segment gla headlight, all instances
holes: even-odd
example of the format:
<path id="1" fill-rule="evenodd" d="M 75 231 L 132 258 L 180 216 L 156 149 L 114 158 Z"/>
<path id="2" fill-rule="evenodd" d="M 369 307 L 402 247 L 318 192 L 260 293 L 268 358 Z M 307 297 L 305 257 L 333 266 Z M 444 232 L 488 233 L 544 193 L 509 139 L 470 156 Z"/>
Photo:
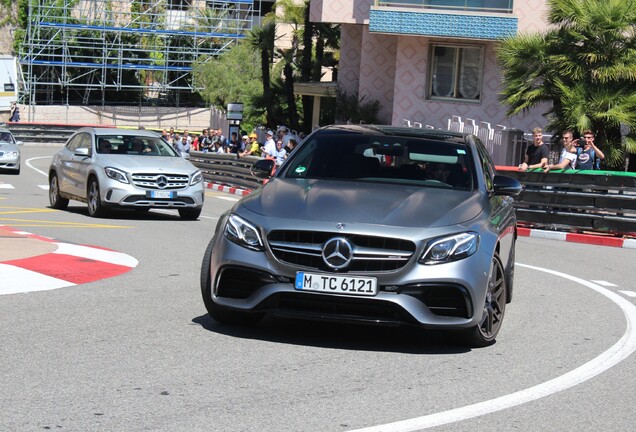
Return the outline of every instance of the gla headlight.
<path id="1" fill-rule="evenodd" d="M 105 172 L 108 177 L 117 181 L 128 184 L 129 182 L 126 174 L 124 171 L 111 167 L 105 167 Z"/>
<path id="2" fill-rule="evenodd" d="M 254 250 L 261 251 L 265 249 L 258 230 L 256 227 L 240 217 L 233 214 L 228 217 L 224 230 L 224 235 L 231 241 L 239 245 Z"/>
<path id="3" fill-rule="evenodd" d="M 9 158 L 14 158 L 18 156 L 20 154 L 16 151 L 9 151 L 4 153 L 4 157 Z"/>
<path id="4" fill-rule="evenodd" d="M 477 251 L 479 244 L 479 235 L 475 232 L 467 232 L 431 240 L 427 246 L 425 251 L 420 259 L 420 263 L 431 265 L 455 261 L 463 259 L 472 255 Z"/>
<path id="5" fill-rule="evenodd" d="M 190 185 L 194 185 L 202 181 L 203 179 L 203 177 L 201 171 L 196 171 L 192 176 L 190 181 Z"/>

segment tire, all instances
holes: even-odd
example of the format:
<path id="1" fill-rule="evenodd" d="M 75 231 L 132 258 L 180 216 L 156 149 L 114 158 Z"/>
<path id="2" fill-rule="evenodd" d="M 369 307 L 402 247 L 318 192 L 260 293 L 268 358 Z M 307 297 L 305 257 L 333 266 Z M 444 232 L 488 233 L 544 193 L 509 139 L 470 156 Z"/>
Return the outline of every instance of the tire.
<path id="1" fill-rule="evenodd" d="M 506 303 L 510 303 L 512 301 L 513 293 L 514 278 L 515 264 L 515 249 L 516 241 L 513 241 L 512 248 L 510 253 L 509 264 L 507 269 L 505 273 L 507 290 L 507 294 Z"/>
<path id="2" fill-rule="evenodd" d="M 87 196 L 88 212 L 90 216 L 96 218 L 104 216 L 106 211 L 101 201 L 101 197 L 98 182 L 96 178 L 92 177 L 89 181 L 87 192 Z"/>
<path id="3" fill-rule="evenodd" d="M 54 209 L 63 210 L 67 208 L 69 203 L 69 199 L 64 198 L 60 195 L 58 178 L 56 174 L 52 174 L 50 178 L 49 187 L 49 195 L 50 207 Z"/>
<path id="4" fill-rule="evenodd" d="M 178 211 L 181 218 L 185 220 L 197 220 L 201 213 L 202 209 L 201 207 L 197 208 L 180 208 Z"/>
<path id="5" fill-rule="evenodd" d="M 483 308 L 483 315 L 479 324 L 464 331 L 464 342 L 471 347 L 476 348 L 485 347 L 494 344 L 499 332 L 504 318 L 507 295 L 507 283 L 504 268 L 497 253 L 493 257 L 489 276 L 485 302 Z"/>
<path id="6" fill-rule="evenodd" d="M 200 282 L 203 301 L 206 308 L 211 318 L 220 323 L 227 324 L 240 324 L 244 325 L 257 323 L 263 319 L 265 314 L 261 312 L 247 312 L 239 311 L 221 306 L 215 303 L 212 298 L 211 288 L 210 271 L 211 267 L 210 263 L 214 242 L 214 236 L 209 243 L 205 251 L 201 267 Z"/>

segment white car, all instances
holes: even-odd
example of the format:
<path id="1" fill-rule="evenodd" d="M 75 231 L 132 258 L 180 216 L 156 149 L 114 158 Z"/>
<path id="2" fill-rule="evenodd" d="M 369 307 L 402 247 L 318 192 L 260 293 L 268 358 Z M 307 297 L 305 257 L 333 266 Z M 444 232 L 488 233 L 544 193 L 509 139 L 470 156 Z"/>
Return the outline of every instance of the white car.
<path id="1" fill-rule="evenodd" d="M 21 167 L 20 160 L 20 151 L 19 146 L 23 144 L 21 141 L 16 141 L 12 134 L 8 129 L 0 128 L 0 171 L 9 171 L 19 176 Z"/>
<path id="2" fill-rule="evenodd" d="M 116 207 L 143 210 L 157 208 L 178 210 L 180 217 L 195 221 L 200 215 L 204 201 L 203 174 L 191 163 L 182 157 L 167 143 L 154 133 L 143 130 L 130 130 L 111 128 L 82 128 L 70 137 L 65 146 L 53 156 L 49 171 L 49 197 L 51 208 L 66 209 L 70 199 L 88 203 L 89 216 L 102 217 L 109 207 Z"/>

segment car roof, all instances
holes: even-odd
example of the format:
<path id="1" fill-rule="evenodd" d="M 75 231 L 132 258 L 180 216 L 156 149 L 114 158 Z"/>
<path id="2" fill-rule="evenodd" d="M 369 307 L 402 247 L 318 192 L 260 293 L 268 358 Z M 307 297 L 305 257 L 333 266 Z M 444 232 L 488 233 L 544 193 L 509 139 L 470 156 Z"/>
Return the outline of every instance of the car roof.
<path id="1" fill-rule="evenodd" d="M 86 127 L 85 127 L 78 130 L 77 133 L 82 132 L 89 132 L 99 136 L 102 135 L 112 135 L 135 136 L 141 136 L 152 137 L 156 138 L 158 136 L 157 133 L 148 130 L 142 129 L 135 129 L 113 128 Z"/>
<path id="2" fill-rule="evenodd" d="M 12 132 L 8 129 L 4 128 L 0 128 L 0 132 L 5 133 L 10 133 Z"/>
<path id="3" fill-rule="evenodd" d="M 442 130 L 422 128 L 418 128 L 399 126 L 366 124 L 364 125 L 333 125 L 318 129 L 324 133 L 353 132 L 368 134 L 381 134 L 389 136 L 395 136 L 432 139 L 457 143 L 468 144 L 466 138 L 470 134 Z"/>

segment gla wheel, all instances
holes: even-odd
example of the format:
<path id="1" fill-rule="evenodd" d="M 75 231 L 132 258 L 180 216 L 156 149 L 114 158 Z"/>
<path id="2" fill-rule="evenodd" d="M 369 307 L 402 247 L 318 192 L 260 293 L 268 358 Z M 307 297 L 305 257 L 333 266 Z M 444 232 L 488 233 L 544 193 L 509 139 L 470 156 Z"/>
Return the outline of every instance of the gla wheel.
<path id="1" fill-rule="evenodd" d="M 61 196 L 60 193 L 58 181 L 56 174 L 52 174 L 50 179 L 49 190 L 49 199 L 51 208 L 62 210 L 66 209 L 69 203 L 69 200 Z"/>
<path id="2" fill-rule="evenodd" d="M 88 212 L 90 216 L 95 217 L 101 217 L 105 212 L 105 210 L 101 200 L 99 185 L 95 178 L 91 178 L 89 182 L 88 189 L 87 199 L 88 203 Z"/>

